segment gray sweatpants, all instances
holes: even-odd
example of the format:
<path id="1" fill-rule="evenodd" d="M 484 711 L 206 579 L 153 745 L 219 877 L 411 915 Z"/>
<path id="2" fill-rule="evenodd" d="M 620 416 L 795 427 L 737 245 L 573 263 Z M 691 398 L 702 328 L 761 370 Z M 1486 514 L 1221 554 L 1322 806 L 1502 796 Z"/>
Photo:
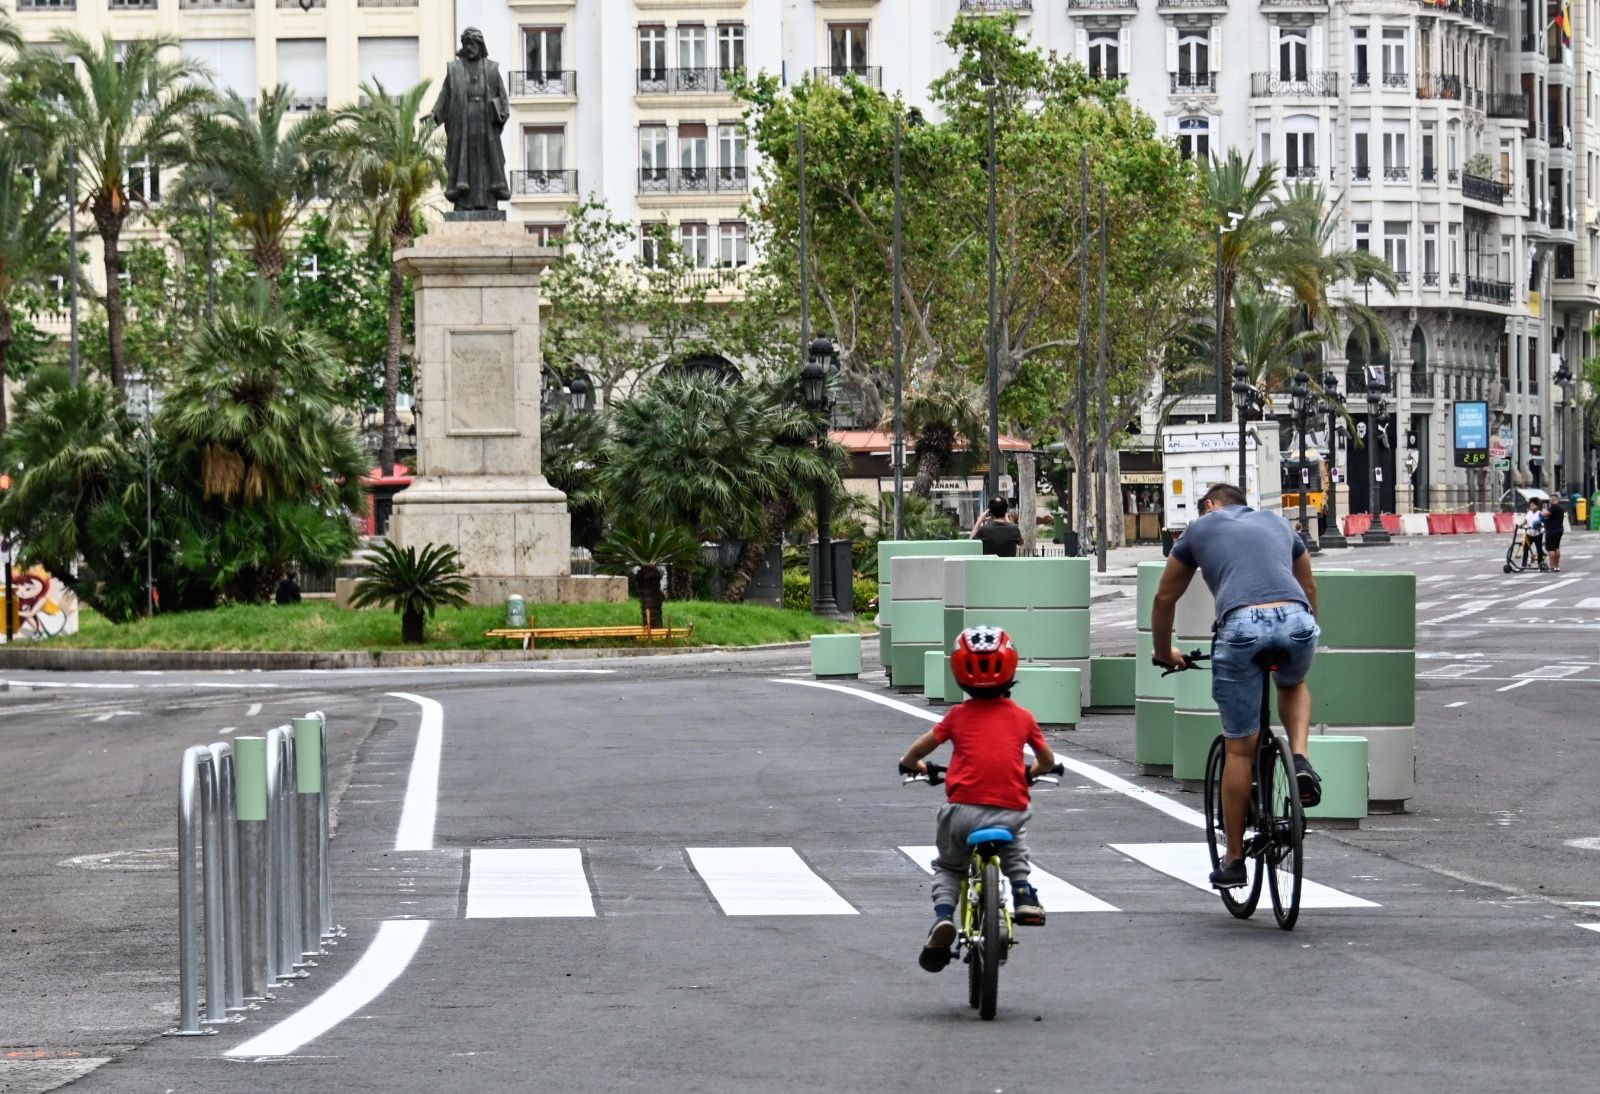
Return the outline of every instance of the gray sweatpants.
<path id="1" fill-rule="evenodd" d="M 971 852 L 966 843 L 968 833 L 984 827 L 1004 827 L 1012 831 L 1015 838 L 1008 844 L 1000 845 L 1001 868 L 1012 883 L 1028 881 L 1031 863 L 1023 840 L 1023 827 L 1031 815 L 1031 809 L 1018 811 L 989 806 L 954 803 L 945 803 L 937 814 L 936 840 L 938 855 L 933 861 L 932 899 L 934 904 L 956 905 L 959 891 L 966 876 Z"/>

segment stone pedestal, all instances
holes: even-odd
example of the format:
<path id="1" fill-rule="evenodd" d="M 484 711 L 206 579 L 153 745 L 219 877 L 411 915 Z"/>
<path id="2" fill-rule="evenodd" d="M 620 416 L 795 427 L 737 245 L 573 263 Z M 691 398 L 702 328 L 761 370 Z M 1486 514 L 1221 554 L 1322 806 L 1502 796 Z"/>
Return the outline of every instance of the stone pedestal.
<path id="1" fill-rule="evenodd" d="M 444 543 L 458 548 L 474 603 L 498 603 L 515 592 L 532 602 L 626 600 L 626 579 L 618 577 L 573 577 L 570 562 L 570 521 L 565 495 L 547 482 L 540 469 L 539 278 L 556 253 L 537 244 L 516 226 L 486 221 L 448 221 L 395 256 L 415 284 L 418 402 L 418 451 L 413 484 L 395 498 L 389 536 L 400 547 Z"/>

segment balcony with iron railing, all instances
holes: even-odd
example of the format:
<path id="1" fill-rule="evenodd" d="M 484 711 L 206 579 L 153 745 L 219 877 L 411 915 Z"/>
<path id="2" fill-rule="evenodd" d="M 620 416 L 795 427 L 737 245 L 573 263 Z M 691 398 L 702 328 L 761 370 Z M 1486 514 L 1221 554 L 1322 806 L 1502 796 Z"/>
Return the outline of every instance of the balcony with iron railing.
<path id="1" fill-rule="evenodd" d="M 1418 98 L 1423 99 L 1455 101 L 1462 99 L 1462 83 L 1459 76 L 1430 74 L 1426 73 L 1417 76 L 1416 93 Z"/>
<path id="2" fill-rule="evenodd" d="M 1300 163 L 1292 166 L 1285 166 L 1282 171 L 1283 178 L 1290 180 L 1314 180 L 1319 177 L 1317 166 L 1313 163 Z"/>
<path id="3" fill-rule="evenodd" d="M 1551 149 L 1571 149 L 1572 131 L 1557 122 L 1551 122 L 1548 131 L 1548 143 Z"/>
<path id="4" fill-rule="evenodd" d="M 1437 170 L 1435 165 L 1430 162 L 1424 162 L 1420 169 L 1419 179 L 1424 183 L 1432 183 L 1437 181 Z"/>
<path id="5" fill-rule="evenodd" d="M 1463 171 L 1461 178 L 1462 194 L 1466 198 L 1499 206 L 1503 205 L 1507 188 L 1499 181 Z"/>
<path id="6" fill-rule="evenodd" d="M 690 68 L 648 68 L 636 70 L 636 90 L 638 94 L 732 94 L 735 79 L 743 76 L 743 68 L 694 67 Z"/>
<path id="7" fill-rule="evenodd" d="M 327 5 L 327 0 L 277 0 L 277 8 L 282 9 L 295 9 L 303 11 L 308 11 L 316 9 L 325 9 Z M 112 1 L 115 7 L 115 0 Z"/>
<path id="8" fill-rule="evenodd" d="M 1403 182 L 1409 180 L 1409 166 L 1405 164 L 1385 165 L 1382 171 L 1384 182 Z"/>
<path id="9" fill-rule="evenodd" d="M 1506 28 L 1509 9 L 1503 4 L 1496 4 L 1491 0 L 1420 0 L 1420 6 L 1427 12 L 1441 12 L 1460 16 L 1492 29 L 1501 30 Z"/>
<path id="10" fill-rule="evenodd" d="M 1431 397 L 1433 393 L 1433 377 L 1424 366 L 1414 366 L 1409 370 L 1410 380 L 1410 389 L 1413 397 Z M 1437 283 L 1437 274 L 1433 275 L 1433 279 Z"/>
<path id="11" fill-rule="evenodd" d="M 141 10 L 152 11 L 157 9 L 157 0 L 109 0 L 108 7 L 110 11 L 128 11 Z"/>
<path id="12" fill-rule="evenodd" d="M 512 198 L 521 197 L 551 195 L 570 195 L 578 193 L 577 170 L 514 170 L 510 172 Z"/>
<path id="13" fill-rule="evenodd" d="M 1137 0 L 1068 0 L 1068 10 L 1137 10 L 1138 5 Z"/>
<path id="14" fill-rule="evenodd" d="M 1352 181 L 1359 182 L 1370 182 L 1372 174 L 1370 164 L 1358 162 L 1351 167 L 1351 175 Z"/>
<path id="15" fill-rule="evenodd" d="M 1422 275 L 1422 285 L 1426 288 L 1435 288 L 1439 287 L 1440 281 L 1440 274 L 1436 271 L 1424 272 Z"/>
<path id="16" fill-rule="evenodd" d="M 1229 0 L 1157 0 L 1157 8 L 1162 11 L 1171 10 L 1221 9 L 1226 9 L 1229 5 Z"/>
<path id="17" fill-rule="evenodd" d="M 1169 74 L 1171 94 L 1185 93 L 1192 94 L 1216 94 L 1216 74 L 1212 72 L 1176 72 Z"/>
<path id="18" fill-rule="evenodd" d="M 1510 92 L 1508 93 L 1496 93 L 1490 96 L 1487 109 L 1488 116 L 1494 118 L 1525 120 L 1528 112 L 1528 96 L 1521 92 Z"/>
<path id="19" fill-rule="evenodd" d="M 1252 98 L 1339 98 L 1339 74 L 1335 72 L 1309 72 L 1289 77 L 1282 77 L 1272 72 L 1252 73 L 1251 92 Z"/>
<path id="20" fill-rule="evenodd" d="M 749 173 L 747 167 L 705 167 L 683 168 L 642 167 L 638 171 L 638 190 L 639 194 L 670 193 L 677 194 L 746 193 L 749 188 Z"/>
<path id="21" fill-rule="evenodd" d="M 882 86 L 882 66 L 851 65 L 849 66 L 818 66 L 813 69 L 814 79 L 830 81 L 841 85 L 851 79 L 858 80 L 872 89 L 879 90 Z"/>
<path id="22" fill-rule="evenodd" d="M 1024 13 L 1031 12 L 1033 7 L 1032 0 L 960 0 L 960 10 L 964 12 L 980 13 L 993 12 L 997 13 L 1010 12 Z"/>
<path id="23" fill-rule="evenodd" d="M 291 97 L 289 111 L 303 113 L 326 109 L 329 98 L 325 95 L 295 95 Z"/>
<path id="24" fill-rule="evenodd" d="M 77 7 L 76 0 L 17 0 L 16 10 L 19 14 L 30 12 L 52 12 L 75 11 Z"/>
<path id="25" fill-rule="evenodd" d="M 1466 279 L 1465 297 L 1469 300 L 1491 303 L 1506 306 L 1510 305 L 1514 287 L 1512 283 L 1469 276 Z"/>
<path id="26" fill-rule="evenodd" d="M 511 71 L 507 74 L 509 95 L 514 98 L 527 97 L 572 96 L 576 94 L 576 72 L 572 70 L 551 70 L 547 71 Z"/>
<path id="27" fill-rule="evenodd" d="M 247 10 L 256 8 L 255 0 L 179 0 L 178 7 L 182 10 Z"/>
<path id="28" fill-rule="evenodd" d="M 358 7 L 392 8 L 399 7 L 418 7 L 418 0 L 358 0 Z"/>

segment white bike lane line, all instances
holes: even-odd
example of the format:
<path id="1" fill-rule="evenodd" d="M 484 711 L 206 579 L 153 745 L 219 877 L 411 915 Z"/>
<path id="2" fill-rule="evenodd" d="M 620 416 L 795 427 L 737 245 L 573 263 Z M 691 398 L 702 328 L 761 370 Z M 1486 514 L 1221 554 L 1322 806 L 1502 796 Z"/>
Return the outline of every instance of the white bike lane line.
<path id="1" fill-rule="evenodd" d="M 392 920 L 383 922 L 368 949 L 344 977 L 302 1009 L 224 1054 L 233 1058 L 263 1058 L 290 1055 L 364 1009 L 402 975 L 418 951 L 430 924 L 425 920 Z M 443 712 L 439 702 L 422 696 L 396 692 L 388 695 L 417 704 L 421 709 L 421 719 L 395 844 L 396 851 L 432 850 L 442 750 Z"/>

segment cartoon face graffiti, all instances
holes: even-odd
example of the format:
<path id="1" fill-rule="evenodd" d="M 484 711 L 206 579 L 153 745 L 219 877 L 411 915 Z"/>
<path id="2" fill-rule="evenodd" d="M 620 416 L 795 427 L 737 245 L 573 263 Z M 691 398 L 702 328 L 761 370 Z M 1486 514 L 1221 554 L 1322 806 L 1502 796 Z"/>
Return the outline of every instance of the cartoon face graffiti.
<path id="1" fill-rule="evenodd" d="M 35 566 L 26 571 L 12 570 L 16 634 L 24 638 L 46 638 L 76 631 L 77 604 L 75 596 L 57 579 L 41 567 Z"/>

